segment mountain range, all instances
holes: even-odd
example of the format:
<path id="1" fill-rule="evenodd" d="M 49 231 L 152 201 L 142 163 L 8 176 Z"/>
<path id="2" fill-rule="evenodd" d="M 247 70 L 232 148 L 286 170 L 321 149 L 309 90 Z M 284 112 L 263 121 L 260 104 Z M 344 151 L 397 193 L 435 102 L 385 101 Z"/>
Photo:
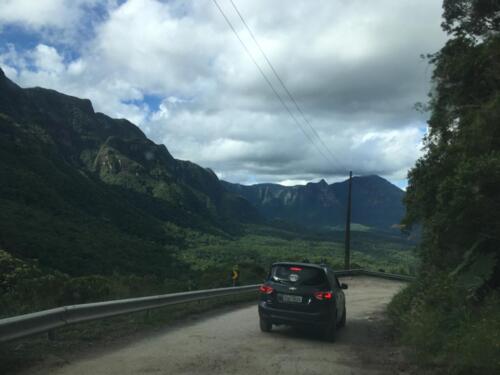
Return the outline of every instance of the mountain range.
<path id="1" fill-rule="evenodd" d="M 320 182 L 288 187 L 276 184 L 259 184 L 248 186 L 221 181 L 227 190 L 243 197 L 253 204 L 266 219 L 273 221 L 288 221 L 308 227 L 325 228 L 344 226 L 346 218 L 348 187 L 348 181 L 330 184 L 324 180 Z M 403 203 L 404 191 L 379 176 L 373 175 L 369 176 L 352 177 L 352 222 L 383 230 L 389 230 L 397 227 L 405 212 Z"/>

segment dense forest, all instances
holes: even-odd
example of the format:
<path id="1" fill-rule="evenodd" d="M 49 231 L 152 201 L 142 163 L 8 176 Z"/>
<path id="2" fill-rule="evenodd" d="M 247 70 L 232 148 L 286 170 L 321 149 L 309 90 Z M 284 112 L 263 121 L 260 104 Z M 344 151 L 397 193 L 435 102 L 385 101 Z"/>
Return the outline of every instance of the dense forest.
<path id="1" fill-rule="evenodd" d="M 498 373 L 500 368 L 500 126 L 500 2 L 496 0 L 445 0 L 443 28 L 450 36 L 442 50 L 428 57 L 434 66 L 433 85 L 427 109 L 430 113 L 429 130 L 425 142 L 425 154 L 409 173 L 409 184 L 406 197 L 407 213 L 404 223 L 408 226 L 421 224 L 423 228 L 423 240 L 419 252 L 421 267 L 418 280 L 396 297 L 390 306 L 390 311 L 403 340 L 414 348 L 420 362 L 442 366 L 441 372 L 484 374 Z"/>

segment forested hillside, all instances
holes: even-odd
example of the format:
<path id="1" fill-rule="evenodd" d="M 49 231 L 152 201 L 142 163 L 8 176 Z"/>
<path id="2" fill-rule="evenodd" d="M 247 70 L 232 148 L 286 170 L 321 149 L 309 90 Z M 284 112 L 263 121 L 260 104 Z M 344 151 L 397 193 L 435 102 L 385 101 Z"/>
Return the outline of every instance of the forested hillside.
<path id="1" fill-rule="evenodd" d="M 11 82 L 0 71 L 0 161 L 2 210 L 1 231 L 1 243 L 15 255 L 37 259 L 44 265 L 77 275 L 92 273 L 109 274 L 115 271 L 132 271 L 142 273 L 165 273 L 171 262 L 168 256 L 169 248 L 180 244 L 179 228 L 216 233 L 237 231 L 239 222 L 256 220 L 258 215 L 246 200 L 225 192 L 214 173 L 189 162 L 175 160 L 163 145 L 155 145 L 134 125 L 125 120 L 114 120 L 102 114 L 94 112 L 90 101 L 67 96 L 47 89 L 21 89 Z"/>
<path id="2" fill-rule="evenodd" d="M 406 197 L 407 213 L 405 222 L 408 226 L 420 222 L 423 226 L 423 241 L 420 252 L 422 264 L 419 280 L 393 300 L 390 310 L 404 341 L 414 347 L 422 362 L 442 366 L 452 373 L 477 374 L 491 374 L 500 372 L 500 117 L 500 2 L 488 0 L 445 0 L 443 29 L 449 33 L 449 40 L 440 51 L 430 56 L 430 61 L 434 66 L 433 80 L 435 88 L 432 92 L 428 106 L 430 112 L 429 131 L 425 141 L 426 152 L 409 174 L 409 184 Z"/>
<path id="3" fill-rule="evenodd" d="M 90 102 L 42 88 L 22 89 L 9 80 L 0 69 L 0 300 L 2 314 L 21 309 L 34 309 L 63 303 L 83 301 L 105 295 L 119 284 L 126 296 L 126 288 L 143 283 L 144 293 L 151 292 L 151 285 L 168 287 L 169 280 L 185 289 L 184 280 L 196 281 L 196 275 L 188 275 L 189 266 L 176 257 L 178 249 L 185 246 L 185 238 L 190 233 L 209 233 L 223 237 L 243 231 L 242 223 L 259 221 L 258 214 L 246 200 L 224 191 L 214 173 L 189 162 L 174 159 L 163 145 L 153 144 L 137 127 L 126 120 L 116 120 L 94 111 Z M 112 278 L 116 285 L 109 285 Z"/>

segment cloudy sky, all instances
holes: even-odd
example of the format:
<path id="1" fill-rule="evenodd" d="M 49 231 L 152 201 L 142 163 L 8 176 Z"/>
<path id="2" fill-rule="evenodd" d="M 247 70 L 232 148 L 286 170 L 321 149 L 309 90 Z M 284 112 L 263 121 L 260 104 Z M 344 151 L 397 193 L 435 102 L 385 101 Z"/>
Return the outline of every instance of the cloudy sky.
<path id="1" fill-rule="evenodd" d="M 280 1 L 258 0 L 233 0 L 268 57 L 315 131 L 311 129 L 274 76 L 229 0 L 217 0 L 255 59 L 283 99 L 296 121 L 279 101 L 233 33 L 212 0 L 173 1 L 141 0 L 0 0 L 0 66 L 10 78 L 23 87 L 42 86 L 92 100 L 95 110 L 134 122 L 156 143 L 164 143 L 175 158 L 189 160 L 213 169 L 221 178 L 239 183 L 277 182 L 295 184 L 323 178 L 331 182 L 344 178 L 350 168 L 356 175 L 379 174 L 404 187 L 406 174 L 420 154 L 426 116 L 413 109 L 415 103 L 426 100 L 432 68 L 419 55 L 437 51 L 446 39 L 439 26 L 441 21 L 441 2 L 437 0 L 294 0 Z"/>

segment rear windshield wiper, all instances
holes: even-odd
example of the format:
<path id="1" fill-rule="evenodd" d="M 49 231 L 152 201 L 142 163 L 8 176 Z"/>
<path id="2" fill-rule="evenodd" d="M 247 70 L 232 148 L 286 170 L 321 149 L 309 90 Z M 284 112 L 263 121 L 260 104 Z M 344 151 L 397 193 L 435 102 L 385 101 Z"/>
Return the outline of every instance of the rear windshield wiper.
<path id="1" fill-rule="evenodd" d="M 272 281 L 283 284 L 285 284 L 285 281 L 274 276 L 272 277 Z"/>

